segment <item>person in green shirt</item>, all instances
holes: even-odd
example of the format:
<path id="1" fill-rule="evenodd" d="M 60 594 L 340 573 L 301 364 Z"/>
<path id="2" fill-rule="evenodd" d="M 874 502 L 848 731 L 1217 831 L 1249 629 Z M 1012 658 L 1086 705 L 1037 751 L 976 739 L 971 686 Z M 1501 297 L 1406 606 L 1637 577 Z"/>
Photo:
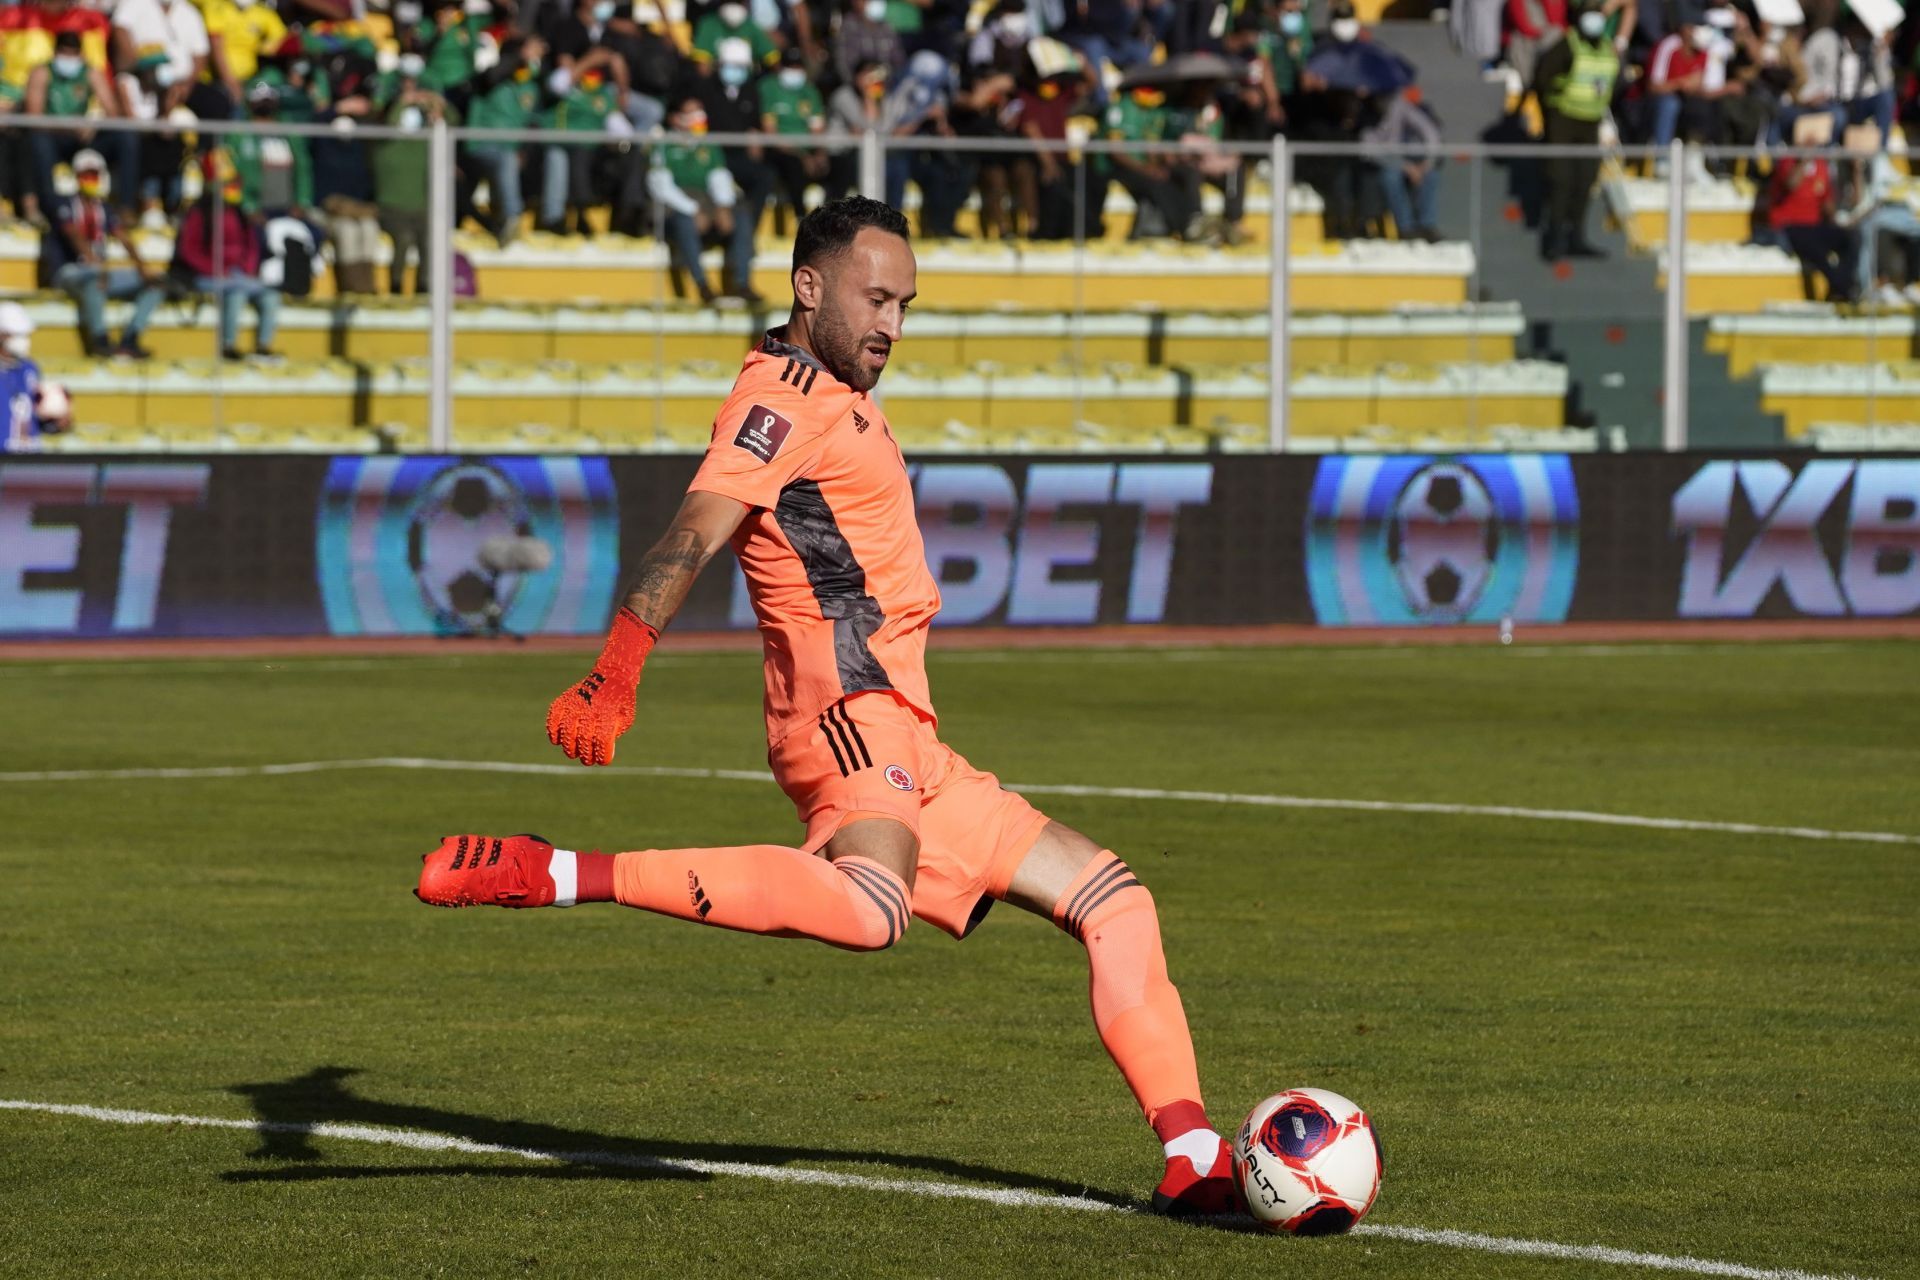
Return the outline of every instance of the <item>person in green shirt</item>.
<path id="1" fill-rule="evenodd" d="M 480 13 L 469 12 L 464 0 L 444 0 L 432 15 L 430 33 L 422 41 L 426 59 L 421 81 L 423 87 L 445 96 L 464 91 L 475 75 L 475 59 L 484 25 L 483 18 L 492 6 L 483 2 L 475 7 L 481 9 Z"/>
<path id="2" fill-rule="evenodd" d="M 689 273 L 702 301 L 710 304 L 716 296 L 700 258 L 703 239 L 710 233 L 728 240 L 728 278 L 746 279 L 745 272 L 735 273 L 735 247 L 739 239 L 733 213 L 739 194 L 719 148 L 697 141 L 692 143 L 665 141 L 655 147 L 647 187 L 657 204 L 665 210 L 664 229 L 674 266 Z M 698 97 L 687 96 L 677 105 L 667 122 L 673 132 L 699 136 L 707 132 L 707 110 Z M 751 234 L 747 237 L 750 255 Z"/>
<path id="3" fill-rule="evenodd" d="M 242 211 L 251 217 L 285 213 L 304 219 L 313 199 L 312 168 L 307 140 L 302 136 L 241 133 L 229 136 L 226 144 L 242 185 Z M 262 124 L 278 120 L 279 93 L 269 84 L 257 77 L 247 90 L 246 101 L 251 119 Z"/>
<path id="4" fill-rule="evenodd" d="M 809 81 L 802 51 L 793 46 L 784 52 L 780 69 L 762 76 L 754 86 L 763 131 L 783 140 L 767 147 L 766 156 L 791 207 L 797 214 L 805 212 L 804 193 L 809 184 L 821 183 L 827 202 L 845 190 L 844 178 L 836 191 L 833 157 L 823 148 L 799 143 L 817 141 L 826 129 L 826 106 L 818 89 Z"/>
<path id="5" fill-rule="evenodd" d="M 1271 26 L 1266 30 L 1261 49 L 1272 70 L 1274 89 L 1283 100 L 1301 91 L 1304 69 L 1313 52 L 1313 37 L 1302 0 L 1282 0 L 1273 14 Z"/>
<path id="6" fill-rule="evenodd" d="M 540 77 L 545 56 L 545 44 L 536 36 L 510 36 L 502 46 L 500 62 L 476 84 L 467 122 L 474 128 L 521 129 L 533 127 L 538 117 L 542 94 Z M 490 222 L 498 243 L 503 247 L 516 238 L 524 206 L 522 196 L 522 144 L 502 141 L 475 141 L 466 145 L 466 158 L 471 168 L 484 176 L 490 190 Z"/>
<path id="7" fill-rule="evenodd" d="M 263 61 L 256 76 L 248 82 L 247 90 L 250 94 L 254 86 L 264 84 L 273 89 L 277 96 L 276 118 L 286 123 L 312 123 L 331 105 L 331 93 L 325 70 L 316 67 L 304 54 L 274 61 Z"/>
<path id="8" fill-rule="evenodd" d="M 87 64 L 78 32 L 62 32 L 56 37 L 53 59 L 33 69 L 25 85 L 24 108 L 28 114 L 68 117 L 82 123 L 96 103 L 105 115 L 115 115 L 118 96 L 102 71 Z M 108 161 L 121 207 L 128 208 L 138 188 L 137 134 L 121 131 L 100 132 L 84 127 L 71 130 L 33 130 L 26 132 L 34 165 L 35 188 L 41 209 L 53 209 L 58 199 L 53 180 L 54 168 L 87 147 L 97 151 Z"/>
<path id="9" fill-rule="evenodd" d="M 539 228 L 553 234 L 561 234 L 568 206 L 580 211 L 597 202 L 593 190 L 593 164 L 598 144 L 610 135 L 622 143 L 635 132 L 620 107 L 621 91 L 609 74 L 610 53 L 598 47 L 574 64 L 572 71 L 557 69 L 547 78 L 552 101 L 537 123 L 554 134 L 595 135 L 589 142 L 551 143 L 544 150 Z M 614 180 L 621 196 L 616 200 L 616 221 L 629 222 L 638 196 L 640 158 L 637 149 L 619 149 Z"/>
<path id="10" fill-rule="evenodd" d="M 427 143 L 423 140 L 396 139 L 375 143 L 371 151 L 374 188 L 380 227 L 392 241 L 392 256 L 389 268 L 389 292 L 397 296 L 403 292 L 405 267 L 409 255 L 417 260 L 415 295 L 428 293 L 430 264 L 426 251 L 429 207 Z M 403 68 L 398 88 L 379 122 L 422 133 L 440 118 L 457 125 L 459 117 L 438 94 L 420 85 L 418 69 L 410 73 Z"/>
<path id="11" fill-rule="evenodd" d="M 717 61 L 719 44 L 723 39 L 740 38 L 749 42 L 755 67 L 771 68 L 779 59 L 779 47 L 767 32 L 751 20 L 747 4 L 740 0 L 728 0 L 702 19 L 694 31 L 690 56 L 696 67 L 705 72 L 712 72 Z"/>
<path id="12" fill-rule="evenodd" d="M 1152 235 L 1182 236 L 1194 231 L 1200 209 L 1193 189 L 1175 180 L 1170 157 L 1141 148 L 1112 153 L 1113 176 L 1135 202 L 1136 212 L 1128 239 L 1140 239 Z M 1105 114 L 1106 135 L 1110 141 L 1156 143 L 1169 142 L 1168 117 L 1163 90 L 1138 86 L 1116 97 Z"/>

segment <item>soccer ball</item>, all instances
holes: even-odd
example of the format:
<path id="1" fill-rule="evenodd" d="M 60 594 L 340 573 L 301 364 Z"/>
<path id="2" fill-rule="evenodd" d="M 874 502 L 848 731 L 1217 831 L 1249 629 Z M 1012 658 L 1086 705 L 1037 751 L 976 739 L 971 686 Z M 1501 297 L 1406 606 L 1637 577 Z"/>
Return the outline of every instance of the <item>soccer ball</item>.
<path id="1" fill-rule="evenodd" d="M 43 422 L 65 425 L 73 415 L 71 398 L 66 388 L 60 383 L 42 382 L 39 387 L 35 410 L 36 416 Z"/>
<path id="2" fill-rule="evenodd" d="M 1488 585 L 1499 548 L 1500 528 L 1492 498 L 1482 480 L 1469 468 L 1457 463 L 1435 463 L 1416 472 L 1395 500 L 1386 550 L 1410 609 L 1417 617 L 1436 622 L 1457 622 L 1468 616 Z"/>
<path id="3" fill-rule="evenodd" d="M 520 574 L 494 574 L 483 563 L 481 549 L 488 540 L 502 535 L 528 536 L 532 531 L 526 500 L 512 480 L 496 469 L 479 463 L 460 463 L 446 469 L 428 481 L 410 515 L 407 531 L 407 562 L 427 611 L 445 626 L 458 630 L 478 628 L 506 611 L 522 584 Z"/>
<path id="4" fill-rule="evenodd" d="M 1234 1146 L 1234 1175 L 1253 1217 L 1265 1230 L 1303 1235 L 1333 1234 L 1348 1231 L 1369 1212 L 1381 1186 L 1382 1160 L 1378 1139 L 1370 1120 L 1357 1104 L 1334 1092 L 1316 1088 L 1293 1088 L 1267 1098 L 1254 1108 L 1239 1131 Z"/>

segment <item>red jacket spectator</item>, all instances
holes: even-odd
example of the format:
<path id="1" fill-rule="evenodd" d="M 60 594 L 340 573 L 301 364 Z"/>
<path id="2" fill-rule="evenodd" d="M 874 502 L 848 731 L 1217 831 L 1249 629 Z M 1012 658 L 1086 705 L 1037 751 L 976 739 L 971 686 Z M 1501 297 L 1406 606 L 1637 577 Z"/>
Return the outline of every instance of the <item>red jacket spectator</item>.
<path id="1" fill-rule="evenodd" d="M 1683 80 L 1706 69 L 1709 57 L 1707 52 L 1697 48 L 1681 33 L 1667 35 L 1655 48 L 1648 63 L 1648 78 L 1651 86 L 1662 86 Z"/>
<path id="2" fill-rule="evenodd" d="M 260 246 L 257 233 L 236 205 L 223 203 L 220 207 L 223 221 L 220 226 L 220 260 L 216 262 L 214 254 L 214 227 L 208 215 L 209 202 L 202 200 L 194 204 L 185 217 L 179 233 L 176 250 L 179 261 L 198 277 L 256 276 L 260 265 Z"/>
<path id="3" fill-rule="evenodd" d="M 1825 159 L 1803 160 L 1782 160 L 1776 167 L 1769 182 L 1771 199 L 1767 213 L 1768 224 L 1777 230 L 1801 226 L 1818 226 L 1826 221 L 1833 192 L 1829 165 Z"/>

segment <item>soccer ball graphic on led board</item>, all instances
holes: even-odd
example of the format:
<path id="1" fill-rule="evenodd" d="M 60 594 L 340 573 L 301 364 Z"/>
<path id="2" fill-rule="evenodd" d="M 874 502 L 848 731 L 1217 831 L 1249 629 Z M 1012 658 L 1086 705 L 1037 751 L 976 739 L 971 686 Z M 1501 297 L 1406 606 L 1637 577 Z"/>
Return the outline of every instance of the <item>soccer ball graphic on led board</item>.
<path id="1" fill-rule="evenodd" d="M 492 575 L 482 563 L 481 550 L 487 540 L 501 536 L 528 536 L 532 531 L 526 500 L 512 481 L 491 467 L 477 463 L 463 463 L 446 469 L 428 484 L 410 518 L 407 530 L 407 559 L 422 599 L 434 615 L 453 623 L 476 626 L 487 620 L 489 605 L 503 609 L 510 605 L 519 585 L 519 574 Z"/>
<path id="2" fill-rule="evenodd" d="M 1387 554 L 1410 607 L 1416 614 L 1435 621 L 1458 621 L 1471 613 L 1489 583 L 1499 549 L 1500 527 L 1492 497 L 1483 481 L 1467 467 L 1456 463 L 1435 463 L 1414 474 L 1395 501 L 1388 533 Z"/>
<path id="3" fill-rule="evenodd" d="M 1349 1230 L 1369 1212 L 1381 1186 L 1382 1160 L 1377 1136 L 1367 1115 L 1351 1100 L 1325 1089 L 1295 1088 L 1266 1098 L 1252 1110 L 1233 1143 L 1235 1177 L 1253 1218 L 1267 1230 L 1303 1235 L 1335 1234 Z"/>

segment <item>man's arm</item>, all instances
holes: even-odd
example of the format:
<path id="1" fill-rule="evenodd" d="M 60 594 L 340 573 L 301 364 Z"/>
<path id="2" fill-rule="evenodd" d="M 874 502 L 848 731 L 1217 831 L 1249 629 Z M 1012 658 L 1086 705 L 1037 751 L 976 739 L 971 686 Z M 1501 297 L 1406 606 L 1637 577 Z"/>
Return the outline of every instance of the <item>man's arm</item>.
<path id="1" fill-rule="evenodd" d="M 616 615 L 607 641 L 589 676 L 551 702 L 547 719 L 548 739 L 583 765 L 608 764 L 614 759 L 616 739 L 632 725 L 642 667 L 660 633 L 678 611 L 702 569 L 744 520 L 749 508 L 738 500 L 703 491 L 689 492 L 665 534 L 644 557 Z"/>
<path id="2" fill-rule="evenodd" d="M 658 631 L 664 630 L 677 613 L 701 571 L 722 546 L 726 545 L 748 513 L 748 507 L 730 497 L 694 490 L 687 495 L 669 528 L 642 560 L 624 598 L 622 606 Z"/>

